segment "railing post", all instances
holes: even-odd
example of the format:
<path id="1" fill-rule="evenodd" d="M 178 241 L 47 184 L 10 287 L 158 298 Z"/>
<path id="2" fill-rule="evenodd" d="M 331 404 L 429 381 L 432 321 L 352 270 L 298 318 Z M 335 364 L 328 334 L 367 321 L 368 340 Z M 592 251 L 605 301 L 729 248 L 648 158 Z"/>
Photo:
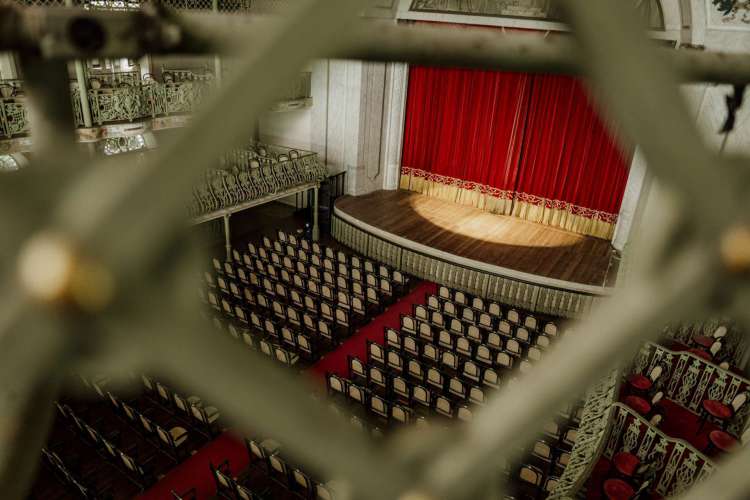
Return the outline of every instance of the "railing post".
<path id="1" fill-rule="evenodd" d="M 215 80 L 217 87 L 221 85 L 222 63 L 221 58 L 219 54 L 214 54 L 214 66 Z M 218 12 L 218 0 L 212 0 L 212 8 L 213 12 Z"/>
<path id="2" fill-rule="evenodd" d="M 88 128 L 92 128 L 92 118 L 91 111 L 88 99 L 88 88 L 86 82 L 84 65 L 82 60 L 76 59 L 74 63 L 77 83 L 79 91 L 79 96 L 81 107 L 81 111 L 84 127 Z M 65 7 L 73 7 L 73 0 L 65 0 Z"/>
<path id="3" fill-rule="evenodd" d="M 226 261 L 231 261 L 232 252 L 231 237 L 230 222 L 230 218 L 231 214 L 226 214 L 223 216 L 224 232 L 225 239 L 226 257 Z"/>
<path id="4" fill-rule="evenodd" d="M 312 233 L 313 241 L 318 241 L 320 236 L 318 216 L 319 185 L 316 185 L 313 189 L 313 205 L 312 209 L 313 215 L 313 224 Z"/>

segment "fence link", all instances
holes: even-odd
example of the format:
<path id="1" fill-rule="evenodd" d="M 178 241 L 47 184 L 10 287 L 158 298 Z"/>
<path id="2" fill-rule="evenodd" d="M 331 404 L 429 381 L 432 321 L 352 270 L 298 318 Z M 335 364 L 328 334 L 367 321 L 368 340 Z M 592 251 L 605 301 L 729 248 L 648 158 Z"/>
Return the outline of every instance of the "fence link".
<path id="1" fill-rule="evenodd" d="M 32 476 L 51 416 L 51 402 L 60 389 L 62 374 L 70 368 L 122 377 L 124 372 L 144 370 L 162 373 L 212 397 L 239 427 L 284 438 L 294 456 L 331 477 L 346 477 L 358 498 L 471 498 L 492 493 L 497 465 L 536 435 L 540 421 L 622 360 L 632 357 L 641 340 L 657 337 L 666 322 L 690 320 L 715 309 L 737 317 L 748 327 L 747 273 L 750 268 L 750 237 L 746 226 L 748 171 L 744 160 L 720 158 L 704 146 L 676 89 L 680 78 L 750 82 L 747 60 L 710 55 L 668 55 L 648 42 L 631 8 L 616 0 L 564 0 L 575 40 L 547 45 L 484 33 L 438 35 L 438 31 L 372 27 L 354 19 L 364 4 L 350 0 L 302 1 L 280 21 L 269 21 L 263 29 L 253 29 L 253 22 L 201 15 L 150 17 L 148 26 L 133 24 L 133 38 L 109 36 L 141 18 L 129 14 L 31 13 L 21 15 L 2 7 L 0 49 L 20 49 L 28 82 L 35 163 L 0 185 L 1 223 L 12 230 L 0 243 L 4 300 L 0 300 L 0 382 L 0 489 L 8 499 L 22 498 Z M 330 415 L 300 382 L 259 359 L 249 363 L 227 340 L 206 336 L 190 313 L 193 304 L 185 296 L 195 271 L 195 253 L 182 237 L 185 201 L 197 176 L 220 155 L 241 144 L 259 112 L 275 97 L 278 81 L 288 81 L 308 59 L 333 55 L 371 59 L 576 73 L 588 76 L 598 96 L 632 141 L 638 143 L 655 175 L 675 196 L 677 204 L 645 222 L 654 236 L 642 243 L 627 286 L 603 303 L 533 371 L 500 393 L 465 429 L 414 440 L 406 437 L 387 449 L 378 448 Z M 71 108 L 64 65 L 33 56 L 77 57 L 113 54 L 126 56 L 143 47 L 158 52 L 246 48 L 234 74 L 179 138 L 160 149 L 141 169 L 115 168 L 111 164 L 82 167 L 73 145 Z M 688 498 L 741 498 L 750 488 L 750 450 L 734 454 L 723 469 L 689 492 Z M 60 27 L 84 22 L 87 36 Z M 40 213 L 27 217 L 20 207 L 31 206 Z"/>

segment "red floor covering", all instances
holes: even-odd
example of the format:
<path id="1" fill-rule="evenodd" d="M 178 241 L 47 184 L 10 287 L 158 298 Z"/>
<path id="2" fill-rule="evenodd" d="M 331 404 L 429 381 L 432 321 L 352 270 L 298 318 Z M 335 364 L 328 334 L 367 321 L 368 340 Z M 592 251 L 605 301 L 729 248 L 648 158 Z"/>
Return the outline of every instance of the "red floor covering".
<path id="1" fill-rule="evenodd" d="M 247 467 L 249 458 L 246 448 L 242 439 L 225 432 L 217 438 L 200 449 L 191 457 L 170 471 L 152 487 L 135 499 L 140 500 L 172 500 L 171 490 L 175 490 L 178 493 L 184 493 L 191 488 L 195 488 L 198 500 L 213 498 L 216 493 L 215 484 L 209 466 L 210 462 L 216 466 L 228 459 L 233 476 Z"/>
<path id="2" fill-rule="evenodd" d="M 173 469 L 136 500 L 172 500 L 171 490 L 181 493 L 195 487 L 198 500 L 211 499 L 216 492 L 215 484 L 209 468 L 209 463 L 217 465 L 228 459 L 233 474 L 237 474 L 248 466 L 249 460 L 245 445 L 240 438 L 225 433 L 199 450 L 191 457 Z M 437 284 L 421 281 L 411 293 L 403 297 L 358 331 L 334 351 L 328 354 L 306 372 L 310 376 L 323 382 L 327 372 L 334 372 L 342 376 L 347 376 L 348 369 L 347 356 L 352 355 L 365 359 L 368 339 L 383 343 L 385 327 L 400 328 L 400 314 L 411 314 L 412 304 L 425 304 L 425 294 L 437 292 Z"/>
<path id="3" fill-rule="evenodd" d="M 356 356 L 365 361 L 367 353 L 367 341 L 371 340 L 382 344 L 384 340 L 384 328 L 391 327 L 396 329 L 400 328 L 400 314 L 412 314 L 412 305 L 426 303 L 425 294 L 437 293 L 437 284 L 429 282 L 420 282 L 413 291 L 399 300 L 363 327 L 334 351 L 325 356 L 307 371 L 309 375 L 325 384 L 325 373 L 330 372 L 343 377 L 348 377 L 348 363 L 347 359 L 348 355 Z"/>

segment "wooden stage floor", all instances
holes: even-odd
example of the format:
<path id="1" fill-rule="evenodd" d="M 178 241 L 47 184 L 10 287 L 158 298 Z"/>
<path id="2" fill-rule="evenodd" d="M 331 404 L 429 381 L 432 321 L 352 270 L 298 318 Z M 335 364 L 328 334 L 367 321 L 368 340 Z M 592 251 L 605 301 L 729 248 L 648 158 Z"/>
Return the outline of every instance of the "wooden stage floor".
<path id="1" fill-rule="evenodd" d="M 587 285 L 611 285 L 616 272 L 616 261 L 610 241 L 578 234 L 509 216 L 496 215 L 477 209 L 402 190 L 390 191 L 378 191 L 362 196 L 345 196 L 336 201 L 336 208 L 352 217 L 381 230 L 454 255 L 539 276 Z"/>

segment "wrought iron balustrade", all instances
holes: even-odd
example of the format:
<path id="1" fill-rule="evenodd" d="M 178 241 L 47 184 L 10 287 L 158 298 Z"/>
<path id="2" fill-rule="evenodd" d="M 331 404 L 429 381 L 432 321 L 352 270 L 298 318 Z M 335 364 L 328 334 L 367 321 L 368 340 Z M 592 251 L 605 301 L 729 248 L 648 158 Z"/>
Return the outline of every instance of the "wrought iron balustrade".
<path id="1" fill-rule="evenodd" d="M 557 500 L 574 497 L 586 481 L 606 441 L 608 425 L 612 408 L 618 397 L 620 382 L 620 370 L 614 370 L 588 390 L 575 443 L 571 451 L 569 461 L 555 488 L 548 497 L 549 500 Z"/>
<path id="2" fill-rule="evenodd" d="M 101 125 L 133 121 L 173 115 L 192 113 L 205 99 L 214 87 L 207 81 L 190 81 L 170 83 L 161 83 L 153 81 L 148 83 L 132 85 L 126 84 L 110 87 L 87 90 L 93 125 Z M 9 97 L 0 97 L 0 136 L 7 138 L 26 135 L 30 132 L 25 96 L 19 92 Z M 76 127 L 84 127 L 84 119 L 77 85 L 71 84 L 71 99 Z"/>
<path id="3" fill-rule="evenodd" d="M 670 339 L 686 345 L 690 345 L 692 341 L 693 337 L 700 335 L 707 336 L 711 336 L 719 326 L 723 325 L 727 327 L 728 332 L 722 339 L 722 349 L 723 359 L 729 361 L 732 365 L 745 369 L 748 344 L 747 337 L 734 321 L 724 318 L 713 318 L 701 322 L 681 323 L 670 325 L 664 329 L 663 336 Z"/>
<path id="4" fill-rule="evenodd" d="M 678 496 L 689 488 L 694 483 L 703 480 L 714 471 L 715 465 L 710 459 L 685 441 L 669 437 L 657 428 L 653 426 L 636 412 L 622 403 L 614 403 L 610 415 L 607 442 L 602 455 L 610 461 L 616 453 L 623 451 L 634 454 L 644 463 L 656 459 L 656 475 L 653 490 L 662 497 Z"/>
<path id="5" fill-rule="evenodd" d="M 194 196 L 189 208 L 190 215 L 196 217 L 247 203 L 271 195 L 283 192 L 291 188 L 321 181 L 326 177 L 326 167 L 319 159 L 316 153 L 259 144 L 246 148 L 233 150 L 222 157 L 223 168 L 208 171 L 205 176 L 205 181 L 196 186 L 193 191 Z"/>
<path id="6" fill-rule="evenodd" d="M 687 351 L 673 351 L 653 342 L 646 342 L 642 346 L 633 364 L 632 373 L 648 373 L 660 363 L 664 368 L 662 387 L 666 397 L 693 413 L 700 414 L 701 402 L 705 399 L 720 400 L 728 405 L 739 392 L 750 390 L 750 380 L 722 368 Z M 727 430 L 739 437 L 747 427 L 750 416 L 750 405 L 744 405 L 729 423 Z"/>

